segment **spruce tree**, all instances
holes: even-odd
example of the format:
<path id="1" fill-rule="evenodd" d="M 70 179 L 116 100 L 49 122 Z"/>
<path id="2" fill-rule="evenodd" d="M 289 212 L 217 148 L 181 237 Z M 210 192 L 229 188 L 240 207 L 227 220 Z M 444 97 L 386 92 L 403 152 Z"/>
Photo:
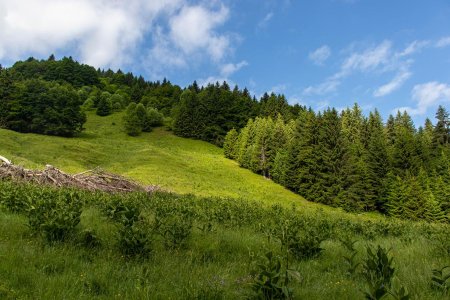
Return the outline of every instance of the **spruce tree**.
<path id="1" fill-rule="evenodd" d="M 442 106 L 440 105 L 436 113 L 436 117 L 437 121 L 433 134 L 433 139 L 434 147 L 436 148 L 439 146 L 447 146 L 450 142 L 450 123 L 449 114 L 446 109 Z"/>
<path id="2" fill-rule="evenodd" d="M 312 201 L 316 201 L 317 194 L 316 185 L 317 175 L 319 171 L 317 164 L 315 149 L 317 145 L 318 137 L 318 120 L 313 111 L 309 111 L 300 115 L 297 124 L 296 130 L 294 134 L 297 141 L 290 150 L 292 151 L 289 155 L 289 163 L 293 163 L 293 160 L 296 160 L 293 166 L 288 166 L 288 176 L 293 176 L 291 183 L 295 191 Z"/>
<path id="3" fill-rule="evenodd" d="M 285 148 L 288 142 L 289 136 L 289 130 L 288 125 L 284 123 L 283 117 L 279 114 L 276 119 L 275 122 L 271 122 L 270 126 L 272 127 L 270 134 L 268 138 L 267 150 L 268 172 L 269 172 L 268 176 L 271 177 L 273 176 L 271 175 L 273 167 L 277 153 Z"/>
<path id="4" fill-rule="evenodd" d="M 128 106 L 125 112 L 124 119 L 124 123 L 125 131 L 128 135 L 133 136 L 138 136 L 142 131 L 142 124 L 136 113 L 136 107 L 137 107 L 136 103 L 132 102 Z"/>
<path id="5" fill-rule="evenodd" d="M 366 199 L 366 193 L 369 186 L 368 177 L 367 156 L 367 152 L 363 144 L 362 138 L 364 126 L 364 122 L 361 110 L 356 103 L 352 109 L 348 109 L 342 113 L 342 123 L 343 145 L 344 152 L 341 175 L 342 189 L 339 195 L 339 202 L 343 208 L 350 211 L 369 210 L 373 210 L 375 205 L 374 201 L 370 197 Z"/>
<path id="6" fill-rule="evenodd" d="M 100 116 L 106 116 L 111 114 L 112 110 L 112 104 L 110 98 L 110 94 L 106 92 L 105 92 L 101 94 L 100 99 L 97 105 L 97 109 L 96 114 Z"/>
<path id="7" fill-rule="evenodd" d="M 371 203 L 370 207 L 376 207 L 379 211 L 383 205 L 383 200 L 385 195 L 384 186 L 384 180 L 389 170 L 389 163 L 387 145 L 387 137 L 386 137 L 381 117 L 376 109 L 373 113 L 371 112 L 369 116 L 368 122 L 367 141 L 368 139 L 367 148 L 367 191 L 366 195 L 367 201 Z"/>
<path id="8" fill-rule="evenodd" d="M 395 141 L 392 150 L 392 163 L 395 173 L 403 177 L 408 173 L 417 174 L 420 167 L 420 159 L 418 152 L 415 136 L 415 129 L 410 116 L 405 111 L 402 115 L 399 111 L 395 120 Z"/>
<path id="9" fill-rule="evenodd" d="M 251 127 L 253 127 L 253 121 L 254 120 L 250 119 L 247 124 L 240 132 L 239 137 L 237 141 L 237 145 L 236 154 L 237 160 L 240 166 L 247 168 L 248 166 L 248 162 L 246 156 L 247 150 L 249 146 L 250 144 L 251 146 L 250 133 Z"/>
<path id="10" fill-rule="evenodd" d="M 342 136 L 341 131 L 341 121 L 336 109 L 328 109 L 320 116 L 319 114 L 318 118 L 321 118 L 320 125 L 318 129 L 318 140 L 315 152 L 316 154 L 317 165 L 319 169 L 318 175 L 316 183 L 317 187 L 317 201 L 329 205 L 338 205 L 335 201 L 336 198 L 341 189 L 340 171 L 344 153 Z"/>
<path id="11" fill-rule="evenodd" d="M 382 204 L 384 204 L 384 211 L 390 216 L 399 218 L 405 215 L 404 209 L 406 200 L 406 186 L 404 181 L 398 176 L 393 175 L 393 173 L 389 173 L 386 179 L 387 192 L 386 197 L 386 201 Z"/>
<path id="12" fill-rule="evenodd" d="M 150 121 L 148 117 L 147 111 L 145 107 L 142 103 L 140 103 L 136 105 L 135 114 L 138 119 L 143 132 L 149 132 L 153 129 L 152 128 Z"/>
<path id="13" fill-rule="evenodd" d="M 238 147 L 237 143 L 239 136 L 237 130 L 233 128 L 233 129 L 228 132 L 225 138 L 223 146 L 224 153 L 225 157 L 232 159 L 236 159 L 237 157 L 237 151 L 236 151 Z"/>

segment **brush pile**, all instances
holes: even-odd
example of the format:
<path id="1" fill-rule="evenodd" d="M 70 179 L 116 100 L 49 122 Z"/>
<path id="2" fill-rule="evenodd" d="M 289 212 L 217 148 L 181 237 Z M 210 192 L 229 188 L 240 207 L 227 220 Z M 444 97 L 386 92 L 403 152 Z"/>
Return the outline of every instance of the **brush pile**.
<path id="1" fill-rule="evenodd" d="M 29 182 L 39 184 L 53 185 L 59 187 L 68 187 L 79 188 L 94 191 L 101 191 L 114 193 L 123 192 L 132 192 L 136 191 L 153 192 L 162 189 L 158 186 L 142 186 L 137 183 L 118 175 L 105 172 L 99 168 L 72 175 L 66 173 L 48 164 L 43 171 L 26 169 L 20 166 L 14 165 L 8 161 L 2 160 L 0 167 L 0 180 L 5 179 L 21 182 Z"/>

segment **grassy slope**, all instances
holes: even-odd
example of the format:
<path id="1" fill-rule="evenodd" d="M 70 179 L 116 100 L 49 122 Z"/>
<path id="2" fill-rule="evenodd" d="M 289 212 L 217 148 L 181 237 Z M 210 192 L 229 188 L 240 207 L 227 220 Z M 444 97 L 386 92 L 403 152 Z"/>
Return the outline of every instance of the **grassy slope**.
<path id="1" fill-rule="evenodd" d="M 222 149 L 202 141 L 180 138 L 162 128 L 158 128 L 150 133 L 145 133 L 138 137 L 129 137 L 123 131 L 121 113 L 106 117 L 99 117 L 94 114 L 89 114 L 86 129 L 79 138 L 66 138 L 54 137 L 31 134 L 22 134 L 0 129 L 0 154 L 12 160 L 15 164 L 19 164 L 29 168 L 42 168 L 46 164 L 51 164 L 67 172 L 78 172 L 98 166 L 108 171 L 121 174 L 135 179 L 144 184 L 153 184 L 160 185 L 166 189 L 179 193 L 191 193 L 201 196 L 226 196 L 256 200 L 260 200 L 266 203 L 293 203 L 313 207 L 320 206 L 306 201 L 301 197 L 266 179 L 238 166 L 236 162 L 223 157 Z"/>
<path id="2" fill-rule="evenodd" d="M 17 295 L 22 299 L 131 299 L 185 299 L 203 296 L 207 299 L 218 293 L 226 299 L 242 298 L 251 291 L 249 275 L 254 254 L 261 254 L 268 249 L 279 249 L 278 245 L 268 241 L 266 236 L 249 228 L 231 228 L 217 225 L 216 231 L 203 235 L 196 226 L 186 250 L 168 251 L 162 248 L 161 242 L 155 241 L 155 251 L 149 261 L 124 260 L 117 251 L 116 226 L 107 221 L 96 207 L 85 207 L 78 230 L 93 229 L 103 241 L 103 247 L 91 251 L 81 248 L 73 241 L 52 246 L 45 245 L 39 238 L 31 237 L 25 217 L 0 210 L 0 295 Z M 134 138 L 126 136 L 122 131 L 120 114 L 102 118 L 89 114 L 87 129 L 80 137 L 71 139 L 17 133 L 0 129 L 0 154 L 28 168 L 41 168 L 48 163 L 72 173 L 99 166 L 109 171 L 127 175 L 146 184 L 158 184 L 175 192 L 203 195 L 242 197 L 266 203 L 296 203 L 304 210 L 313 210 L 321 206 L 309 202 L 274 183 L 237 166 L 235 162 L 223 158 L 221 149 L 204 142 L 179 138 L 162 129 Z M 449 257 L 437 251 L 434 242 L 422 235 L 412 233 L 394 237 L 378 236 L 371 239 L 356 234 L 351 238 L 358 240 L 359 259 L 363 258 L 366 244 L 380 245 L 392 249 L 399 282 L 407 287 L 414 299 L 442 299 L 442 295 L 430 289 L 431 269 L 448 265 Z M 298 299 L 361 299 L 365 285 L 360 270 L 355 276 L 345 275 L 346 265 L 341 256 L 347 254 L 340 243 L 332 239 L 321 244 L 325 250 L 318 259 L 295 262 L 293 268 L 300 270 L 303 282 L 292 284 Z M 335 213 L 338 220 L 352 216 L 324 206 L 326 212 Z M 353 234 L 353 228 L 349 227 L 349 233 Z"/>

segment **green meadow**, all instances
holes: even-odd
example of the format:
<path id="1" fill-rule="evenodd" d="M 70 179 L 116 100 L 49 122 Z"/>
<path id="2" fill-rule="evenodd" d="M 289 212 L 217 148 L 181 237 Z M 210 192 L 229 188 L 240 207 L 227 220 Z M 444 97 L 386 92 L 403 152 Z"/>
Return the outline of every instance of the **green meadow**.
<path id="1" fill-rule="evenodd" d="M 117 113 L 102 118 L 92 113 L 88 115 L 88 120 L 82 134 L 75 138 L 66 138 L 29 134 L 23 134 L 0 129 L 0 154 L 11 160 L 16 164 L 29 168 L 44 168 L 45 164 L 50 164 L 66 172 L 75 173 L 98 167 L 107 171 L 123 175 L 146 185 L 158 185 L 166 190 L 184 194 L 189 193 L 201 196 L 219 196 L 250 199 L 268 203 L 285 203 L 317 207 L 301 197 L 266 179 L 238 166 L 234 161 L 224 158 L 222 149 L 205 142 L 177 137 L 163 127 L 154 129 L 152 133 L 145 133 L 137 137 L 130 137 L 124 132 L 122 124 L 122 113 Z"/>

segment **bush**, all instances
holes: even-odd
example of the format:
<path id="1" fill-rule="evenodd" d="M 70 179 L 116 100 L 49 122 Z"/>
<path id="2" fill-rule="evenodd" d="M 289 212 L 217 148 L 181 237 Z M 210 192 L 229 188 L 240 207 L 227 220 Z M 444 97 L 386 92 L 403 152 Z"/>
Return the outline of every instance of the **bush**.
<path id="1" fill-rule="evenodd" d="M 105 92 L 104 91 L 100 97 L 100 101 L 98 102 L 96 114 L 100 116 L 106 116 L 111 114 L 113 109 L 112 108 L 112 104 L 111 102 L 109 93 Z"/>
<path id="2" fill-rule="evenodd" d="M 287 267 L 282 265 L 280 258 L 274 256 L 272 252 L 265 253 L 264 261 L 258 264 L 258 269 L 255 273 L 255 281 L 252 286 L 253 290 L 257 293 L 258 298 L 263 299 L 292 299 L 292 295 L 293 291 L 288 286 L 292 278 L 300 280 L 300 276 L 299 273 L 293 270 L 287 269 Z"/>
<path id="3" fill-rule="evenodd" d="M 30 202 L 30 198 L 28 195 L 29 191 L 25 189 L 17 189 L 15 184 L 11 182 L 0 182 L 0 205 L 4 206 L 8 211 L 15 213 L 21 213 L 26 212 L 29 207 Z"/>
<path id="4" fill-rule="evenodd" d="M 29 226 L 34 232 L 42 234 L 48 242 L 63 241 L 73 232 L 79 223 L 82 210 L 82 202 L 78 194 L 73 191 L 68 191 L 62 190 L 58 191 L 52 190 L 42 190 L 31 196 L 33 199 L 28 210 L 28 220 Z"/>
<path id="5" fill-rule="evenodd" d="M 150 236 L 148 231 L 142 222 L 136 222 L 131 225 L 127 226 L 123 226 L 119 231 L 118 236 L 118 242 L 119 248 L 122 254 L 127 257 L 134 257 L 138 256 L 143 257 L 148 257 L 152 251 L 152 245 Z"/>
<path id="6" fill-rule="evenodd" d="M 364 269 L 364 276 L 368 285 L 368 291 L 365 292 L 366 299 L 380 299 L 386 295 L 389 291 L 391 287 L 395 269 L 393 266 L 393 258 L 389 256 L 389 251 L 386 250 L 379 246 L 375 250 L 367 246 L 367 257 L 365 260 L 363 265 Z"/>
<path id="7" fill-rule="evenodd" d="M 155 219 L 154 228 L 163 238 L 165 247 L 169 249 L 179 249 L 185 247 L 188 240 L 191 235 L 192 231 L 193 223 L 193 216 L 188 212 L 178 211 L 174 209 L 169 212 L 165 211 L 164 208 L 160 208 L 156 213 Z"/>
<path id="8" fill-rule="evenodd" d="M 162 126 L 164 121 L 164 116 L 156 109 L 151 107 L 147 109 L 147 112 L 148 124 L 152 127 Z"/>

